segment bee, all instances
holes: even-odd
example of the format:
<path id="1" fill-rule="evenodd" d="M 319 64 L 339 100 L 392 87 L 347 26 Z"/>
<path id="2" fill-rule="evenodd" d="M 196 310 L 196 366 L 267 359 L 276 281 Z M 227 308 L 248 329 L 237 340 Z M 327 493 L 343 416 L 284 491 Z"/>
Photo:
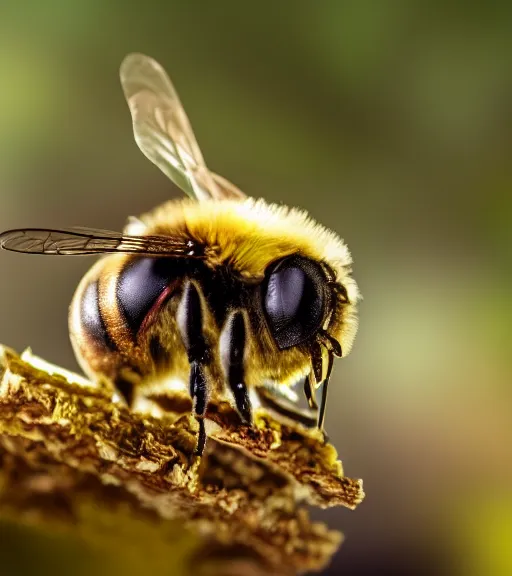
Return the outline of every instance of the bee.
<path id="1" fill-rule="evenodd" d="M 207 409 L 210 401 L 229 401 L 239 416 L 241 425 L 251 426 L 256 408 L 266 410 L 284 419 L 323 431 L 328 387 L 334 358 L 348 355 L 357 330 L 358 287 L 352 276 L 352 258 L 344 242 L 301 210 L 247 197 L 232 183 L 208 169 L 175 88 L 163 68 L 151 58 L 141 54 L 129 54 L 120 67 L 120 79 L 133 121 L 134 137 L 141 151 L 190 198 L 170 200 L 139 218 L 130 218 L 122 233 L 86 228 L 52 229 L 26 228 L 0 233 L 0 248 L 23 253 L 51 255 L 102 255 L 80 282 L 69 309 L 70 340 L 81 368 L 91 380 L 111 386 L 130 408 L 160 414 L 193 412 L 198 422 L 196 453 L 202 455 L 205 446 Z M 303 388 L 304 409 L 295 390 Z M 320 407 L 315 394 L 323 383 Z"/>

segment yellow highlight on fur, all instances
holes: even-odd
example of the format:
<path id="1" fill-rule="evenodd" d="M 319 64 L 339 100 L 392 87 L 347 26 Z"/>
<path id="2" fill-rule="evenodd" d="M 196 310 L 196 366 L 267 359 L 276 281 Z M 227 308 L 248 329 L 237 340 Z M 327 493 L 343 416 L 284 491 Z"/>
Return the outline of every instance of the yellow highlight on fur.
<path id="1" fill-rule="evenodd" d="M 335 280 L 346 288 L 349 303 L 344 306 L 342 317 L 335 320 L 331 329 L 333 336 L 339 340 L 345 356 L 350 351 L 357 329 L 356 306 L 361 297 L 356 282 L 351 276 L 352 259 L 346 244 L 335 233 L 313 220 L 306 211 L 281 205 L 267 203 L 262 199 L 247 198 L 241 201 L 226 201 L 206 200 L 199 203 L 188 199 L 172 200 L 141 217 L 141 221 L 146 225 L 145 234 L 177 234 L 209 246 L 209 265 L 227 264 L 246 279 L 258 281 L 263 278 L 267 267 L 274 261 L 293 254 L 298 254 L 327 265 L 334 275 Z M 131 232 L 130 225 L 126 231 Z"/>

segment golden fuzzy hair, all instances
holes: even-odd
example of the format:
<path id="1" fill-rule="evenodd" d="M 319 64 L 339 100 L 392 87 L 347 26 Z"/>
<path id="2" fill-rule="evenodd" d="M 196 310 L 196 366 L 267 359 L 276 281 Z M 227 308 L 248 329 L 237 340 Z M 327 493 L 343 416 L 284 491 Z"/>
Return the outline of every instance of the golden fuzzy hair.
<path id="1" fill-rule="evenodd" d="M 335 310 L 328 330 L 334 338 L 338 339 L 345 355 L 350 351 L 357 329 L 356 305 L 360 297 L 357 285 L 351 274 L 352 258 L 346 245 L 336 234 L 316 222 L 303 210 L 282 205 L 270 204 L 261 199 L 249 198 L 241 201 L 223 201 L 213 200 L 198 202 L 188 199 L 172 200 L 141 217 L 140 221 L 128 225 L 126 233 L 141 233 L 140 226 L 142 221 L 145 234 L 177 234 L 210 247 L 208 263 L 212 266 L 227 264 L 235 271 L 249 280 L 262 280 L 268 265 L 272 262 L 293 254 L 298 254 L 324 264 L 332 271 L 335 281 L 346 289 L 348 301 L 342 308 Z"/>

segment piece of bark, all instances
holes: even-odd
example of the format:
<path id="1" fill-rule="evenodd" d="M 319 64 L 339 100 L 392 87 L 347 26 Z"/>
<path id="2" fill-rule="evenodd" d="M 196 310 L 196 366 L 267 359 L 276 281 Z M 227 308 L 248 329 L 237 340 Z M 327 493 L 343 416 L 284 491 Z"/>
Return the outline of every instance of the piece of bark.
<path id="1" fill-rule="evenodd" d="M 188 413 L 174 421 L 133 412 L 112 398 L 111 393 L 86 381 L 39 369 L 37 359 L 26 353 L 22 358 L 9 349 L 0 348 L 0 516 L 32 525 L 76 532 L 89 544 L 114 553 L 122 545 L 135 564 L 144 549 L 144 570 L 166 574 L 172 564 L 172 574 L 202 574 L 214 576 L 241 574 L 264 574 L 289 575 L 323 568 L 341 543 L 341 534 L 327 529 L 324 525 L 310 521 L 305 506 L 311 504 L 322 507 L 341 505 L 353 508 L 363 499 L 362 482 L 345 478 L 335 450 L 317 432 L 283 425 L 257 411 L 253 429 L 243 425 L 228 402 L 209 406 L 209 437 L 204 458 L 194 457 L 197 429 L 196 420 Z"/>

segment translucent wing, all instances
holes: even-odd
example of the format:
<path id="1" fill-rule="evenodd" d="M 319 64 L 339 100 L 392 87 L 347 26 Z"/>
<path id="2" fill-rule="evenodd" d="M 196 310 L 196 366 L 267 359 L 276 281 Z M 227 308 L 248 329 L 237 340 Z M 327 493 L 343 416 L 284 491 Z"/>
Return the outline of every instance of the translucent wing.
<path id="1" fill-rule="evenodd" d="M 142 54 L 130 54 L 124 60 L 120 69 L 121 84 L 131 112 L 135 139 L 141 151 L 189 196 L 200 201 L 207 199 L 238 199 L 246 197 L 238 188 L 219 176 L 210 172 L 205 163 L 186 114 L 180 101 L 178 95 L 164 69 L 152 59 Z"/>
<path id="2" fill-rule="evenodd" d="M 205 258 L 205 247 L 198 243 L 177 237 L 165 236 L 135 236 L 109 231 L 85 228 L 55 229 L 39 229 L 35 228 L 10 230 L 0 234 L 0 248 L 10 251 L 33 254 L 56 255 L 86 255 L 108 253 L 133 253 L 152 256 L 188 257 Z"/>
<path id="3" fill-rule="evenodd" d="M 241 199 L 246 198 L 246 195 L 237 187 L 232 183 L 225 178 L 215 173 L 209 172 L 214 181 L 217 187 L 218 193 L 217 199 Z"/>

